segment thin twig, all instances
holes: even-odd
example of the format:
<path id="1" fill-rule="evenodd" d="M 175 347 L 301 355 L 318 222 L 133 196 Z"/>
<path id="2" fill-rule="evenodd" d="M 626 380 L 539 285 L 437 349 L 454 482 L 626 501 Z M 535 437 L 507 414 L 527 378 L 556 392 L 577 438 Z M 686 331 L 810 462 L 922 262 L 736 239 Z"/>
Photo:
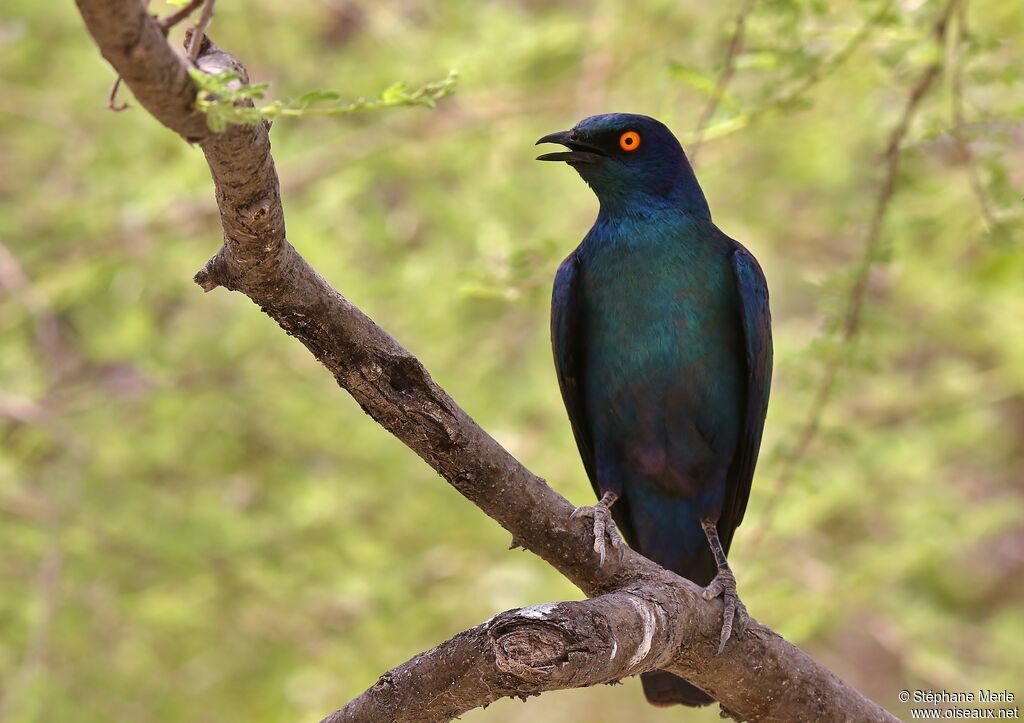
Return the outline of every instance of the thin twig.
<path id="1" fill-rule="evenodd" d="M 166 35 L 169 30 L 182 21 L 186 19 L 199 7 L 206 1 L 204 0 L 190 0 L 190 2 L 174 13 L 163 18 L 158 19 L 158 24 Z"/>
<path id="2" fill-rule="evenodd" d="M 120 112 L 125 110 L 130 107 L 127 102 L 118 104 L 116 101 L 116 97 L 123 79 L 119 75 L 113 85 L 108 100 L 108 108 L 115 112 Z"/>
<path id="3" fill-rule="evenodd" d="M 61 334 L 60 323 L 55 310 L 48 297 L 32 282 L 19 261 L 3 242 L 0 242 L 0 290 L 22 305 L 33 320 L 36 341 L 43 361 L 53 372 L 54 376 L 58 377 L 69 361 L 70 354 Z"/>
<path id="4" fill-rule="evenodd" d="M 59 604 L 59 589 L 63 569 L 64 553 L 58 538 L 57 521 L 50 520 L 51 540 L 40 560 L 33 586 L 33 592 L 37 608 L 36 616 L 30 626 L 25 650 L 16 669 L 10 677 L 5 688 L 0 694 L 0 719 L 7 720 L 16 708 L 24 695 L 30 691 L 33 682 L 45 665 L 54 620 Z"/>
<path id="5" fill-rule="evenodd" d="M 166 36 L 173 27 L 191 15 L 205 0 L 191 0 L 188 4 L 177 11 L 163 18 L 156 18 L 157 24 Z M 113 85 L 108 100 L 108 109 L 117 112 L 122 112 L 131 106 L 127 103 L 117 103 L 116 98 L 123 80 L 119 75 Z M 151 0 L 146 0 L 145 4 L 147 9 Z"/>
<path id="6" fill-rule="evenodd" d="M 963 165 L 972 191 L 977 200 L 982 218 L 988 231 L 994 229 L 998 223 L 975 159 L 964 132 L 965 124 L 963 81 L 963 72 L 965 61 L 964 54 L 960 47 L 960 41 L 968 36 L 967 15 L 967 0 L 961 5 L 957 17 L 957 21 L 953 35 L 951 51 L 954 55 L 954 59 L 951 63 L 950 82 L 950 90 L 953 125 L 951 134 L 958 151 L 959 159 Z"/>
<path id="7" fill-rule="evenodd" d="M 904 143 L 911 124 L 924 97 L 932 87 L 942 71 L 944 60 L 941 56 L 926 68 L 911 88 L 899 120 L 890 132 L 884 152 L 885 174 L 876 196 L 873 213 L 864 238 L 862 255 L 857 273 L 849 292 L 839 332 L 839 342 L 845 348 L 852 344 L 858 336 L 871 273 L 881 254 L 883 224 L 895 193 Z M 837 353 L 828 361 L 821 380 L 812 398 L 806 420 L 795 443 L 784 457 L 771 496 L 763 509 L 759 524 L 752 534 L 750 544 L 756 546 L 771 523 L 782 494 L 819 433 L 824 412 L 833 395 L 838 377 L 846 361 L 846 355 Z M 935 42 L 941 47 L 945 41 L 950 20 L 960 0 L 950 0 L 934 27 Z"/>
<path id="8" fill-rule="evenodd" d="M 786 91 L 777 93 L 760 107 L 742 113 L 721 123 L 703 130 L 698 137 L 701 143 L 708 140 L 721 138 L 742 129 L 756 120 L 790 104 L 799 99 L 813 87 L 827 78 L 844 65 L 870 36 L 873 30 L 889 12 L 894 0 L 883 0 L 878 9 L 858 30 L 840 50 L 819 64 L 795 86 Z M 692 134 L 685 140 L 691 144 L 698 138 L 697 134 Z"/>
<path id="9" fill-rule="evenodd" d="M 215 0 L 206 0 L 199 20 L 192 30 L 187 50 L 187 54 L 190 61 L 195 62 L 198 57 L 201 44 L 213 15 Z"/>
<path id="10" fill-rule="evenodd" d="M 829 76 L 845 64 L 866 40 L 870 37 L 872 32 L 888 14 L 893 4 L 893 0 L 884 0 L 878 8 L 838 52 L 815 67 L 803 81 L 790 91 L 779 96 L 772 102 L 776 106 L 784 106 L 798 99 L 814 86 Z"/>
<path id="11" fill-rule="evenodd" d="M 41 368 L 47 378 L 48 389 L 39 400 L 0 393 L 0 416 L 18 423 L 36 426 L 47 433 L 63 448 L 61 458 L 73 461 L 77 469 L 84 468 L 89 449 L 64 422 L 65 416 L 57 406 L 58 391 L 71 365 L 78 362 L 71 345 L 63 339 L 57 315 L 49 299 L 32 281 L 15 255 L 0 241 L 0 291 L 22 306 L 33 321 Z M 79 489 L 79 477 L 75 472 L 66 473 L 61 466 L 63 485 L 59 496 L 48 485 L 34 484 L 46 501 L 43 519 L 50 542 L 40 558 L 33 589 L 37 612 L 30 625 L 21 659 L 0 693 L 0 720 L 8 720 L 32 691 L 36 679 L 45 675 L 53 624 L 60 602 L 59 589 L 65 553 L 60 539 L 61 511 Z"/>
<path id="12" fill-rule="evenodd" d="M 705 129 L 717 110 L 724 95 L 727 87 L 735 74 L 736 62 L 745 41 L 746 21 L 754 6 L 756 0 L 744 0 L 734 20 L 734 30 L 729 43 L 723 65 L 715 86 L 701 114 L 694 134 L 695 138 L 692 143 L 689 154 L 690 163 L 696 168 L 696 159 L 702 146 Z"/>

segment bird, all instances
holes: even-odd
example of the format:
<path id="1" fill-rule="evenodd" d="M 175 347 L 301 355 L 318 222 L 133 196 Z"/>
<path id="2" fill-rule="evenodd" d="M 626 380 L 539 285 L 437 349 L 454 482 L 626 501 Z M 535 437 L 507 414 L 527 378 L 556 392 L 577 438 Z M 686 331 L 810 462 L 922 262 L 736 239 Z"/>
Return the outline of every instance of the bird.
<path id="1" fill-rule="evenodd" d="M 594 516 L 595 550 L 605 561 L 605 531 L 617 546 L 616 526 L 629 544 L 647 558 L 703 587 L 704 599 L 724 598 L 719 652 L 749 621 L 727 558 L 735 530 L 745 513 L 767 414 L 773 357 L 768 291 L 765 276 L 753 254 L 714 225 L 708 203 L 683 148 L 669 128 L 651 116 L 613 113 L 587 117 L 569 130 L 544 135 L 536 144 L 558 143 L 568 150 L 541 154 L 537 160 L 566 162 L 591 187 L 599 202 L 598 216 L 582 241 L 557 268 L 552 291 L 551 334 L 558 383 L 582 460 L 599 502 L 576 512 Z M 653 705 L 706 705 L 715 701 L 705 691 L 670 673 L 658 670 L 640 675 L 645 696 Z"/>

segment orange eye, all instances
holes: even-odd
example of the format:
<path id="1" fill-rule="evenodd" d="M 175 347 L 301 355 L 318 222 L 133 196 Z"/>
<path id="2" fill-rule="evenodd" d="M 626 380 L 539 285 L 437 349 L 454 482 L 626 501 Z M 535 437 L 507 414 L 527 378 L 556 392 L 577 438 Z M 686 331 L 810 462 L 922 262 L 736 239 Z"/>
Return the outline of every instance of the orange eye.
<path id="1" fill-rule="evenodd" d="M 635 151 L 640 146 L 640 137 L 638 133 L 634 131 L 627 131 L 622 134 L 619 139 L 619 144 L 622 150 L 629 152 Z"/>

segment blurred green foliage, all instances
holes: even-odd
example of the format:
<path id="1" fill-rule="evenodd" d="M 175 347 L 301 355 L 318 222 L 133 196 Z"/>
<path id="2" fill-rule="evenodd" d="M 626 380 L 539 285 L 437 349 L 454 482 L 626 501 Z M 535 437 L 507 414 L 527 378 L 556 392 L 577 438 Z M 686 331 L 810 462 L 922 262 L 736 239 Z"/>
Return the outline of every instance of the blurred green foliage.
<path id="1" fill-rule="evenodd" d="M 103 108 L 113 79 L 70 4 L 7 0 L 0 10 L 0 624 L 0 716 L 5 720 L 315 720 L 363 690 L 389 667 L 502 609 L 580 594 L 530 554 L 506 551 L 508 537 L 363 414 L 311 358 L 239 294 L 201 294 L 190 278 L 220 243 L 216 209 L 203 157 L 136 107 L 117 115 Z M 719 225 L 758 254 L 773 292 L 777 368 L 762 460 L 732 558 L 750 611 L 897 713 L 900 688 L 1014 689 L 1024 668 L 1024 492 L 1024 263 L 1021 234 L 1024 151 L 1024 5 L 991 0 L 963 2 L 943 43 L 933 40 L 941 4 L 764 0 L 753 4 L 735 74 L 708 126 L 697 169 Z M 210 33 L 280 99 L 328 87 L 348 98 L 374 95 L 400 77 L 415 88 L 458 68 L 460 89 L 433 109 L 398 109 L 334 119 L 277 119 L 273 135 L 291 239 L 318 270 L 422 359 L 437 380 L 513 453 L 578 504 L 592 499 L 558 396 L 547 339 L 548 294 L 555 267 L 588 228 L 597 204 L 572 170 L 533 163 L 533 139 L 596 112 L 627 111 L 656 115 L 689 139 L 718 80 L 738 5 L 672 1 L 221 1 Z M 668 721 L 685 714 L 646 707 L 635 680 L 624 685 L 504 702 L 463 717 L 470 721 Z M 871 265 L 859 333 L 847 344 L 838 335 L 884 172 L 883 148 L 916 79 L 936 59 L 945 67 L 908 129 L 896 188 Z M 815 396 L 830 368 L 837 380 L 805 453 L 790 464 Z"/>

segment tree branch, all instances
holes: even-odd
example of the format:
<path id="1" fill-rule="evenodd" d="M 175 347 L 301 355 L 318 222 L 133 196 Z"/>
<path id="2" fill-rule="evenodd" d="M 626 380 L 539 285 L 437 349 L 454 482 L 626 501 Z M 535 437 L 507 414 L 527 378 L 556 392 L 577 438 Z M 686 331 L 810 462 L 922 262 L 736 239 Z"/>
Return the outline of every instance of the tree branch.
<path id="1" fill-rule="evenodd" d="M 651 589 L 611 593 L 582 602 L 537 605 L 502 613 L 383 675 L 373 687 L 327 718 L 322 723 L 394 721 L 404 723 L 447 720 L 506 696 L 527 697 L 545 691 L 609 683 L 670 663 L 674 649 L 682 643 L 681 629 L 666 625 L 670 612 L 663 606 L 676 607 L 671 587 L 663 587 L 660 596 L 651 597 Z"/>
<path id="2" fill-rule="evenodd" d="M 954 57 L 949 61 L 951 67 L 950 78 L 950 98 L 953 124 L 951 130 L 951 134 L 958 151 L 959 158 L 965 169 L 970 187 L 977 200 L 981 216 L 986 229 L 991 231 L 999 225 L 970 144 L 964 131 L 966 125 L 964 106 L 963 73 L 966 62 L 966 49 L 960 47 L 961 41 L 969 36 L 967 24 L 967 0 L 964 0 L 958 10 L 954 36 L 952 40 L 950 52 Z"/>
<path id="3" fill-rule="evenodd" d="M 196 25 L 192 30 L 187 43 L 187 55 L 190 60 L 195 61 L 199 54 L 206 30 L 212 20 L 215 2 L 215 0 L 205 0 L 200 18 Z"/>
<path id="4" fill-rule="evenodd" d="M 445 721 L 504 697 L 526 697 L 547 691 L 612 683 L 629 676 L 657 669 L 679 673 L 717 698 L 729 715 L 743 721 L 892 721 L 896 720 L 831 674 L 824 680 L 821 665 L 768 629 L 755 623 L 721 655 L 716 655 L 720 616 L 693 615 L 704 606 L 698 590 L 669 583 L 645 583 L 580 602 L 537 605 L 504 613 L 457 636 L 384 674 L 372 687 L 321 723 L 421 723 Z"/>
<path id="5" fill-rule="evenodd" d="M 743 0 L 734 20 L 734 29 L 729 42 L 722 68 L 709 98 L 700 115 L 694 135 L 694 139 L 690 146 L 688 155 L 691 165 L 696 168 L 698 156 L 703 143 L 705 130 L 716 112 L 735 73 L 737 60 L 745 41 L 747 19 L 753 9 L 755 0 Z"/>
<path id="6" fill-rule="evenodd" d="M 857 265 L 854 280 L 847 294 L 838 333 L 838 341 L 844 350 L 849 349 L 857 340 L 874 268 L 880 259 L 884 240 L 883 227 L 896 191 L 905 142 L 921 103 L 943 71 L 945 59 L 941 54 L 924 69 L 910 89 L 898 120 L 889 133 L 883 155 L 884 175 L 876 193 L 873 212 L 863 240 L 861 257 Z M 761 521 L 751 537 L 756 547 L 774 518 L 782 495 L 817 438 L 827 408 L 848 360 L 847 356 L 838 354 L 827 362 L 820 381 L 816 387 L 805 419 L 795 442 L 783 458 Z M 943 49 L 950 22 L 960 0 L 949 0 L 933 27 L 932 33 L 939 50 Z"/>
<path id="7" fill-rule="evenodd" d="M 756 120 L 785 108 L 801 98 L 815 86 L 822 82 L 846 64 L 888 15 L 894 0 L 883 0 L 878 8 L 839 50 L 819 63 L 805 76 L 793 86 L 776 94 L 761 106 L 747 111 L 713 126 L 707 125 L 714 113 L 714 107 L 700 132 L 690 133 L 685 139 L 691 144 L 699 140 L 702 145 L 706 140 L 719 139 L 745 128 Z M 727 52 L 726 63 L 735 64 L 736 52 L 742 48 L 746 31 L 737 27 Z M 720 74 L 718 84 L 724 90 L 736 72 L 733 67 L 724 78 Z M 746 23 L 750 13 L 741 7 L 740 16 Z M 724 94 L 719 93 L 715 102 L 716 109 Z M 739 44 L 735 52 L 732 47 L 734 41 Z"/>
<path id="8" fill-rule="evenodd" d="M 374 420 L 393 433 L 472 502 L 514 535 L 516 542 L 545 559 L 594 600 L 505 613 L 386 674 L 372 689 L 329 718 L 333 721 L 442 720 L 505 695 L 529 695 L 556 688 L 591 685 L 656 667 L 677 672 L 714 695 L 730 711 L 748 720 L 896 720 L 812 659 L 755 621 L 716 656 L 722 603 L 703 601 L 697 587 L 625 547 L 600 566 L 593 548 L 590 526 L 583 518 L 570 518 L 575 507 L 523 466 L 475 423 L 433 380 L 417 359 L 334 289 L 288 243 L 266 122 L 213 133 L 194 109 L 195 93 L 183 60 L 169 46 L 139 0 L 75 0 L 101 52 L 131 88 L 139 102 L 167 127 L 201 146 L 211 169 L 224 233 L 224 245 L 195 277 L 206 291 L 221 286 L 244 293 L 287 332 L 301 341 Z M 232 66 L 245 76 L 243 67 L 209 41 L 204 41 L 196 63 L 208 73 Z"/>

